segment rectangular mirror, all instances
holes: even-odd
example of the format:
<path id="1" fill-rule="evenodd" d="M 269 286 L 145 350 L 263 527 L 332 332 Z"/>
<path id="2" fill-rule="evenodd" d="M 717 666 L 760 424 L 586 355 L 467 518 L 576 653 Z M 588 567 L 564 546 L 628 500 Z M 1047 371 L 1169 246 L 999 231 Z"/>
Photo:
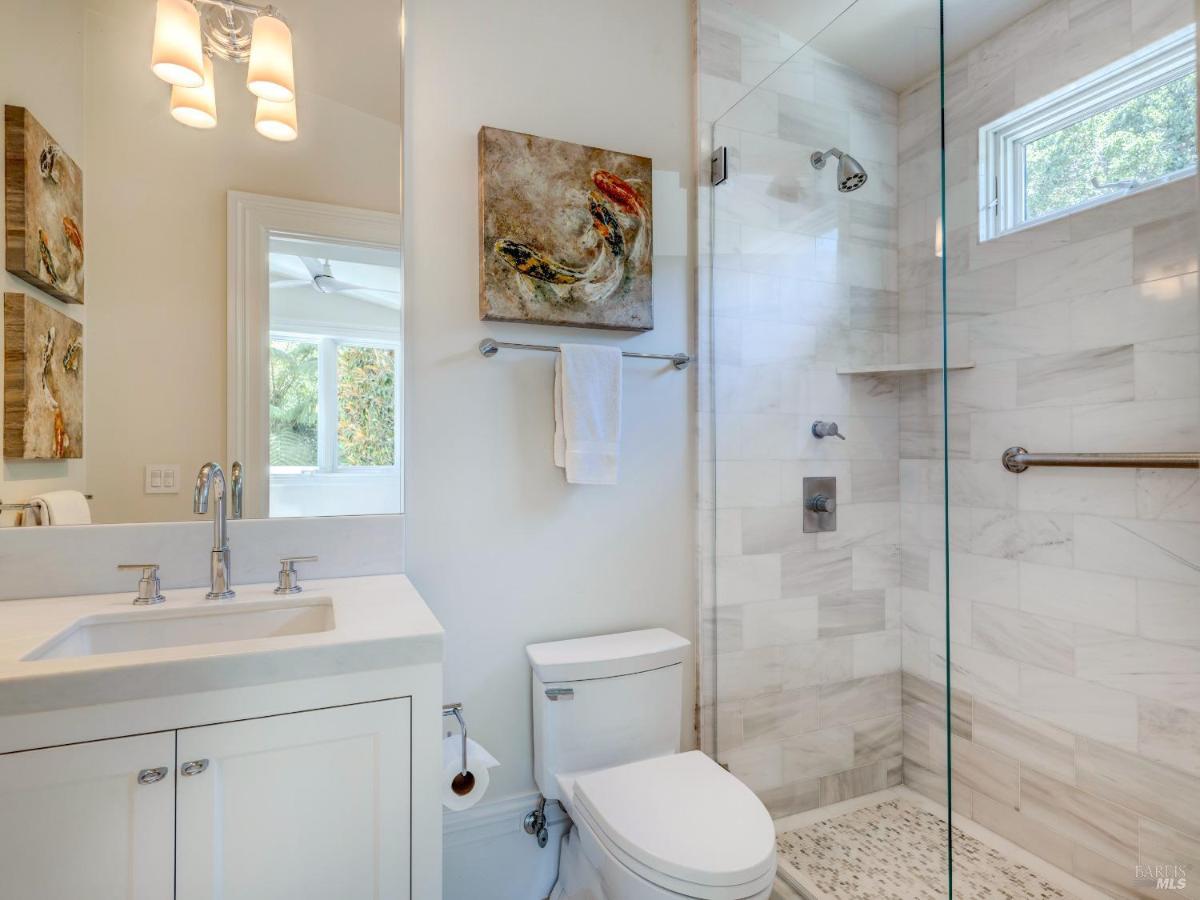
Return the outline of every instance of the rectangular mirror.
<path id="1" fill-rule="evenodd" d="M 193 519 L 193 484 L 201 464 L 217 461 L 230 481 L 231 513 L 253 518 L 398 513 L 403 510 L 403 309 L 400 200 L 402 108 L 400 0 L 361 0 L 349 8 L 316 0 L 285 0 L 275 9 L 222 0 L 0 0 L 0 97 L 5 105 L 4 438 L 0 485 L 0 526 L 177 521 Z M 201 81 L 198 87 L 168 84 L 164 79 Z"/>

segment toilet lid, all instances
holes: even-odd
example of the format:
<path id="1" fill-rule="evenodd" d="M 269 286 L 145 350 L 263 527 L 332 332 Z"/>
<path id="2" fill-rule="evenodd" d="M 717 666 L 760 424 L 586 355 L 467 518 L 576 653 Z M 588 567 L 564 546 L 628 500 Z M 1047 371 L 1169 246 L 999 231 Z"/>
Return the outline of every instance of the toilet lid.
<path id="1" fill-rule="evenodd" d="M 775 835 L 772 821 L 765 807 L 748 788 L 703 753 L 696 751 L 645 760 L 580 776 L 574 786 L 573 799 L 612 843 L 650 870 L 699 885 L 714 886 L 742 885 L 761 876 L 774 865 Z"/>

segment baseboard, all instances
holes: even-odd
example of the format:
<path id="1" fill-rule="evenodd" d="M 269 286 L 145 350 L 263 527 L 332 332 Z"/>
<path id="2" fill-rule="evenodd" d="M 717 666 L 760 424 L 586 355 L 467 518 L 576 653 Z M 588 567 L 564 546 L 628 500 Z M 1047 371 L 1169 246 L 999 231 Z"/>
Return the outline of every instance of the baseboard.
<path id="1" fill-rule="evenodd" d="M 443 845 L 446 850 L 483 841 L 489 841 L 515 832 L 524 835 L 523 822 L 525 815 L 534 809 L 541 797 L 536 791 L 493 801 L 486 801 L 467 810 L 453 811 L 443 810 Z M 552 828 L 566 820 L 566 815 L 559 803 L 548 803 L 545 812 L 548 827 Z M 527 836 L 531 844 L 535 844 L 535 837 Z"/>

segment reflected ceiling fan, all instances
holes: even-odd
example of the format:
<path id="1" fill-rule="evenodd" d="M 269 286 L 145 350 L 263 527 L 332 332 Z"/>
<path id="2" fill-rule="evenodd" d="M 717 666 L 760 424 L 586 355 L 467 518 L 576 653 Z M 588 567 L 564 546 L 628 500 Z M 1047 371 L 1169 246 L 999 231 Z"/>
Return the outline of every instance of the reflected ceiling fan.
<path id="1" fill-rule="evenodd" d="M 271 282 L 272 288 L 286 288 L 308 286 L 321 293 L 328 294 L 363 292 L 378 294 L 399 295 L 399 291 L 349 282 L 336 278 L 333 274 L 330 259 L 321 260 L 314 257 L 297 256 L 308 272 L 309 278 L 289 278 Z"/>

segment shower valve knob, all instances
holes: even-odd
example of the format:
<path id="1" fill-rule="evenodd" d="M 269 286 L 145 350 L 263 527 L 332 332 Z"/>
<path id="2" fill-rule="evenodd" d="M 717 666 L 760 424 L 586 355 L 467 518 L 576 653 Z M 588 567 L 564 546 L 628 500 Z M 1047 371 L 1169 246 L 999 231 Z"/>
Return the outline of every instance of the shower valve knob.
<path id="1" fill-rule="evenodd" d="M 836 437 L 842 440 L 846 440 L 846 437 L 840 433 L 839 428 L 836 422 L 826 422 L 819 420 L 813 423 L 811 430 L 814 437 L 821 439 L 828 437 Z"/>
<path id="2" fill-rule="evenodd" d="M 836 502 L 833 498 L 823 494 L 816 494 L 805 500 L 805 507 L 812 512 L 825 513 L 831 513 L 836 511 Z"/>

